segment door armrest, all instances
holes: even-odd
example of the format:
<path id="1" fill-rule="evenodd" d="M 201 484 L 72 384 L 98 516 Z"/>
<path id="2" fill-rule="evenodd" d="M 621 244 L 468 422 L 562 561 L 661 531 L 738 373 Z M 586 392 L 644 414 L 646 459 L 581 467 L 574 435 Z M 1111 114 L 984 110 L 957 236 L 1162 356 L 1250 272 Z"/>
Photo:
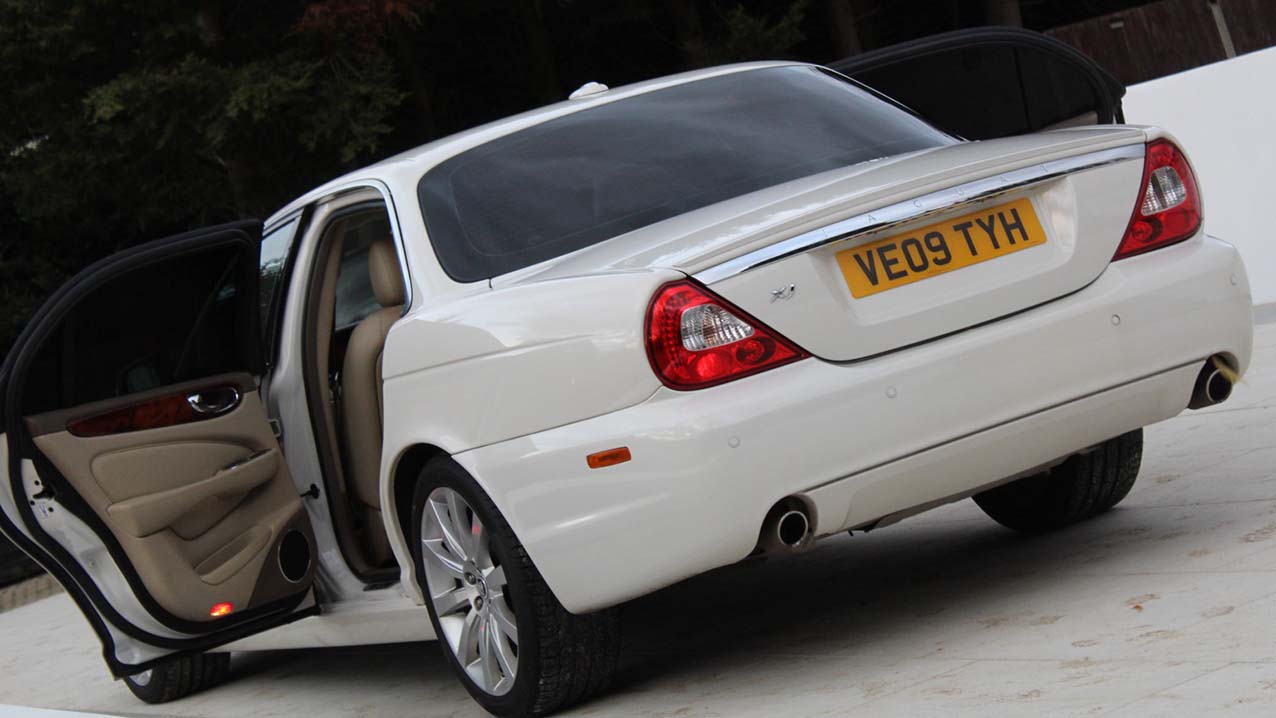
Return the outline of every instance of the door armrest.
<path id="1" fill-rule="evenodd" d="M 122 528 L 137 537 L 145 537 L 167 528 L 200 503 L 215 496 L 242 494 L 266 483 L 279 472 L 280 457 L 277 449 L 269 448 L 243 458 L 221 469 L 210 477 L 185 486 L 135 497 L 110 505 L 107 509 L 108 514 Z"/>

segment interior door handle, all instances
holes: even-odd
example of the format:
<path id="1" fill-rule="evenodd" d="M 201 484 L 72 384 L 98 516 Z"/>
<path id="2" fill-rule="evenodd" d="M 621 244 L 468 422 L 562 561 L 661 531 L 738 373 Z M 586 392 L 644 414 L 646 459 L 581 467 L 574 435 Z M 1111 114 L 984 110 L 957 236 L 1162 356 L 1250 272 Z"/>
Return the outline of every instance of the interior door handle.
<path id="1" fill-rule="evenodd" d="M 225 386 L 196 392 L 187 396 L 186 400 L 193 411 L 197 414 L 205 417 L 221 415 L 234 409 L 239 405 L 241 397 L 240 393 L 235 387 Z"/>

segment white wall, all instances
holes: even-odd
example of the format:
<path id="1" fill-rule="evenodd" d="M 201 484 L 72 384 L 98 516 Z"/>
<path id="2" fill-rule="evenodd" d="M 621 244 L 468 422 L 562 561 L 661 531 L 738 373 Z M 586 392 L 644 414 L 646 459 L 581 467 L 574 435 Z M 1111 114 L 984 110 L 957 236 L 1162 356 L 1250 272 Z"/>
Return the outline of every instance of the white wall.
<path id="1" fill-rule="evenodd" d="M 1205 205 L 1206 231 L 1237 246 L 1246 262 L 1255 304 L 1276 303 L 1276 184 L 1276 48 L 1271 48 L 1130 87 L 1123 103 L 1127 123 L 1159 125 L 1172 133 L 1186 150 L 1198 174 Z"/>

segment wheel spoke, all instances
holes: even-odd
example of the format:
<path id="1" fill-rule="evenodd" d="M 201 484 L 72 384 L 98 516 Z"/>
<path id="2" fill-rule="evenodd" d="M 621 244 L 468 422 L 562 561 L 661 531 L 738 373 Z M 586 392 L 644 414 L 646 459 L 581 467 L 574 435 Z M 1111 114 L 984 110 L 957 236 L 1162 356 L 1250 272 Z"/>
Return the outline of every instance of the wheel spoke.
<path id="1" fill-rule="evenodd" d="M 473 559 L 474 555 L 472 538 L 470 534 L 470 526 L 466 516 L 467 505 L 455 491 L 449 491 L 446 497 L 448 513 L 451 517 L 451 531 L 460 548 L 461 552 L 465 559 Z"/>
<path id="2" fill-rule="evenodd" d="M 517 625 L 513 613 L 509 608 L 502 594 L 493 591 L 490 600 L 490 612 L 496 625 L 509 639 L 516 646 L 518 642 L 518 634 Z"/>
<path id="3" fill-rule="evenodd" d="M 495 645 L 498 637 L 490 629 L 490 619 L 484 622 L 481 628 L 482 634 L 481 665 L 484 681 L 484 688 L 489 691 L 494 691 L 501 679 L 501 673 L 498 656 L 499 652 Z"/>
<path id="4" fill-rule="evenodd" d="M 421 544 L 429 552 L 424 556 L 442 569 L 452 577 L 458 580 L 464 580 L 464 567 L 450 555 L 450 551 L 444 549 L 444 539 L 424 539 Z"/>
<path id="5" fill-rule="evenodd" d="M 490 590 L 499 590 L 503 591 L 506 585 L 507 581 L 505 576 L 504 567 L 495 567 L 484 572 L 484 581 Z"/>
<path id="6" fill-rule="evenodd" d="M 431 509 L 438 524 L 444 541 L 456 560 L 462 562 L 468 559 L 469 557 L 461 538 L 456 535 L 455 526 L 448 514 L 450 513 L 451 507 L 455 502 L 455 494 L 449 493 L 445 504 L 430 500 Z"/>
<path id="7" fill-rule="evenodd" d="M 469 607 L 474 590 L 471 586 L 463 585 L 431 598 L 437 615 L 440 618 Z"/>
<path id="8" fill-rule="evenodd" d="M 474 514 L 470 533 L 474 550 L 474 562 L 481 570 L 492 566 L 489 536 L 486 528 L 476 514 Z"/>
<path id="9" fill-rule="evenodd" d="M 503 631 L 494 611 L 489 619 L 489 641 L 495 649 L 496 657 L 501 669 L 505 676 L 511 678 L 515 676 L 517 663 L 517 659 L 508 641 L 501 635 Z"/>
<path id="10" fill-rule="evenodd" d="M 482 625 L 477 611 L 471 611 L 465 616 L 457 651 L 460 662 L 467 667 L 472 665 L 478 658 L 480 649 L 479 643 L 483 636 Z"/>

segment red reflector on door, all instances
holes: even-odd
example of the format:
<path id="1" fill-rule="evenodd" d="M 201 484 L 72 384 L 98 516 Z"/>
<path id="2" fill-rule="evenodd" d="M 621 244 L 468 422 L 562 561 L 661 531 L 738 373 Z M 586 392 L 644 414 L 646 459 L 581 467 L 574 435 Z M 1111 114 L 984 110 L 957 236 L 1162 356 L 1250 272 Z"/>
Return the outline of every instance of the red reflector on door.
<path id="1" fill-rule="evenodd" d="M 211 607 L 209 613 L 210 617 L 216 618 L 225 616 L 231 613 L 234 609 L 233 604 L 226 602 L 218 603 Z"/>

